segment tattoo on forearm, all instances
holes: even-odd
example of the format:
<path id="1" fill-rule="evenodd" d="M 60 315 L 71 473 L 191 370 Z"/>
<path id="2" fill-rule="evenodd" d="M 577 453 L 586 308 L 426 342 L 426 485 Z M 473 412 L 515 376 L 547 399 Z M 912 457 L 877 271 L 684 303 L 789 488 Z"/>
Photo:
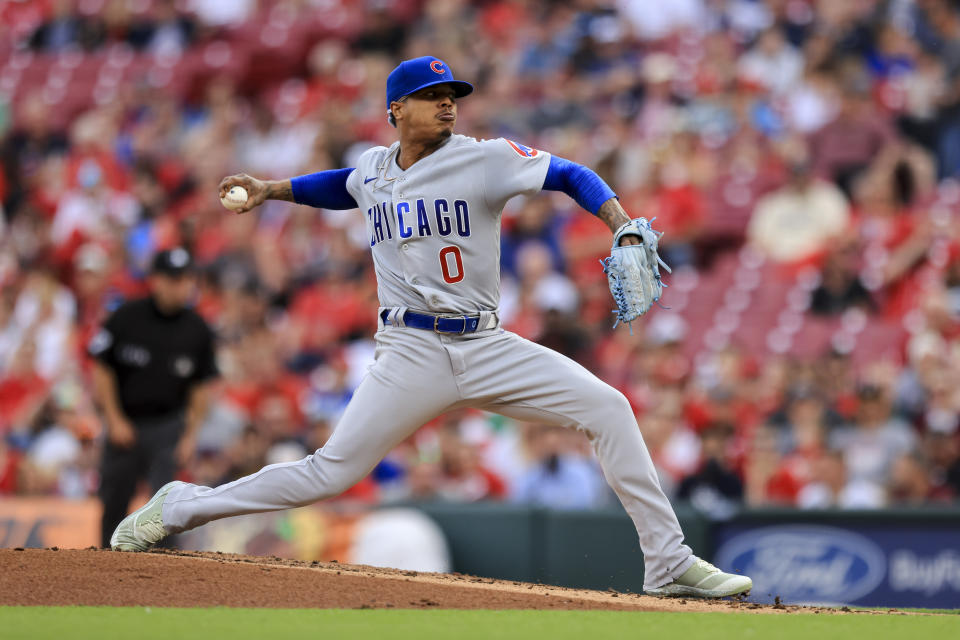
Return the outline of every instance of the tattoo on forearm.
<path id="1" fill-rule="evenodd" d="M 267 183 L 267 198 L 270 199 L 293 202 L 294 198 L 292 188 L 292 184 L 290 180 L 285 180 L 281 181 L 272 181 Z"/>
<path id="2" fill-rule="evenodd" d="M 615 231 L 624 224 L 630 221 L 630 219 L 616 198 L 611 198 L 602 204 L 596 215 L 600 219 L 613 231 Z"/>

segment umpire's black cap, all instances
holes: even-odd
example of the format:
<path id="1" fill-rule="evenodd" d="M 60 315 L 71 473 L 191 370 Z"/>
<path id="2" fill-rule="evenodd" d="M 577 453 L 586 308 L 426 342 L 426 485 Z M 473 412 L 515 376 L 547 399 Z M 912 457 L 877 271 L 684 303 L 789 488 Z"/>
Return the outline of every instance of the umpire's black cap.
<path id="1" fill-rule="evenodd" d="M 181 247 L 176 247 L 171 249 L 158 252 L 153 259 L 151 273 L 157 273 L 175 277 L 181 276 L 191 271 L 193 266 L 193 261 L 188 251 Z"/>

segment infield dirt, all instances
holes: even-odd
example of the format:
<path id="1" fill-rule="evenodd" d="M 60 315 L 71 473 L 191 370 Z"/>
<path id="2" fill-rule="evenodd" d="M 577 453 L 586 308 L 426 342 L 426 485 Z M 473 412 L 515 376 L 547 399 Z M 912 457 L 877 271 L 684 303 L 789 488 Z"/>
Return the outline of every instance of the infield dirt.
<path id="1" fill-rule="evenodd" d="M 435 574 L 332 563 L 290 561 L 280 558 L 159 550 L 143 553 L 123 553 L 90 548 L 85 550 L 28 549 L 0 549 L 0 605 L 78 605 L 176 607 L 349 608 L 603 610 L 664 611 L 731 611 L 764 613 L 821 612 L 838 613 L 836 609 L 757 604 L 733 600 L 715 601 L 658 598 L 636 594 L 573 589 L 452 574 Z"/>

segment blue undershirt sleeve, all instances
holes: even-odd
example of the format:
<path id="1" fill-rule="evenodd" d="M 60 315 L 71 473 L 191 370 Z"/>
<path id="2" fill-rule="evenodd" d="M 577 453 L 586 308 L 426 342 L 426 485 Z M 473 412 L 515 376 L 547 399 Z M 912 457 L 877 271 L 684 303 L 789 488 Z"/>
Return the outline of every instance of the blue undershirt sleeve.
<path id="1" fill-rule="evenodd" d="M 573 199 L 582 207 L 595 215 L 602 204 L 617 195 L 592 169 L 552 154 L 543 186 L 543 190 L 562 191 Z"/>
<path id="2" fill-rule="evenodd" d="M 354 171 L 353 167 L 341 169 L 324 171 L 292 178 L 291 182 L 294 201 L 299 204 L 334 210 L 356 209 L 358 205 L 346 187 L 348 177 Z"/>

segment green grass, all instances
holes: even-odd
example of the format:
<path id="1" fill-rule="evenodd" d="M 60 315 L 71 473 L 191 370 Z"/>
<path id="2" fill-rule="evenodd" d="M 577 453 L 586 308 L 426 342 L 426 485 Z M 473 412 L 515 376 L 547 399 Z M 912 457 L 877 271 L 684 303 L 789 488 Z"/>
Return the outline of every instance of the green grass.
<path id="1" fill-rule="evenodd" d="M 550 611 L 340 610 L 207 609 L 78 607 L 0 607 L 0 637 L 4 640 L 54 638 L 58 640 L 119 638 L 173 640 L 189 639 L 274 640 L 288 638 L 429 640 L 435 638 L 447 640 L 497 639 L 501 638 L 598 640 L 602 638 L 640 638 L 684 640 L 734 638 L 741 640 L 810 640 L 865 638 L 872 640 L 915 638 L 930 640 L 960 637 L 960 619 L 956 616 L 910 616 L 794 614 L 772 615 L 737 613 L 657 613 Z"/>

